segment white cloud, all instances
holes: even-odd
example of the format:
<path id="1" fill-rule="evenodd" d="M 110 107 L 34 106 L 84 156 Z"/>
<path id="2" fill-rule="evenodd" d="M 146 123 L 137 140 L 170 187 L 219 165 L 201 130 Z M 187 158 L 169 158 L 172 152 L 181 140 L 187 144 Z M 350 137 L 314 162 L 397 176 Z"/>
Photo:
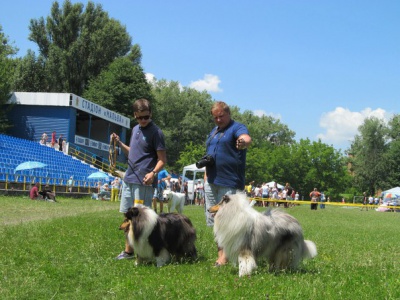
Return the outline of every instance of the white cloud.
<path id="1" fill-rule="evenodd" d="M 253 110 L 253 114 L 256 116 L 260 117 L 265 116 L 269 116 L 274 118 L 275 119 L 281 120 L 282 118 L 282 116 L 280 114 L 268 113 L 263 110 Z"/>
<path id="2" fill-rule="evenodd" d="M 145 73 L 145 75 L 147 82 L 152 83 L 154 83 L 156 80 L 155 75 L 151 73 Z"/>
<path id="3" fill-rule="evenodd" d="M 154 74 L 150 73 L 145 73 L 145 75 L 147 82 L 153 85 L 156 84 L 157 80 L 157 79 Z M 180 82 L 179 84 L 178 82 L 178 84 L 180 91 L 183 91 L 183 87 Z M 168 85 L 170 82 L 171 81 L 167 81 Z"/>
<path id="4" fill-rule="evenodd" d="M 330 144 L 343 144 L 353 140 L 354 136 L 358 134 L 358 127 L 363 124 L 363 123 L 366 118 L 374 116 L 387 122 L 390 118 L 391 114 L 380 108 L 373 110 L 370 108 L 366 108 L 359 112 L 353 112 L 346 108 L 338 107 L 334 110 L 323 114 L 320 119 L 319 126 L 325 129 L 325 133 L 321 133 L 317 135 L 317 138 L 321 139 L 322 142 Z"/>
<path id="5" fill-rule="evenodd" d="M 203 79 L 200 79 L 196 81 L 192 81 L 189 85 L 190 88 L 193 88 L 199 91 L 203 91 L 205 90 L 208 92 L 222 92 L 222 89 L 218 85 L 222 82 L 221 81 L 217 75 L 207 74 L 205 74 Z"/>

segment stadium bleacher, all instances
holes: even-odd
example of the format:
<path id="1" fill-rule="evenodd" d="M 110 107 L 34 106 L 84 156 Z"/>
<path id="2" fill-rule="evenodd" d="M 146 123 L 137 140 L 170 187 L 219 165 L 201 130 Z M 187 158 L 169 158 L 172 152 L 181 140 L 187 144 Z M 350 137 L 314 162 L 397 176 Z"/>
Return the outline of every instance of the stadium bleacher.
<path id="1" fill-rule="evenodd" d="M 61 186 L 65 187 L 69 178 L 73 176 L 73 186 L 80 188 L 94 188 L 99 180 L 86 179 L 91 174 L 100 170 L 74 157 L 42 144 L 35 142 L 6 135 L 0 134 L 0 182 L 4 182 L 18 184 L 30 184 L 36 182 L 43 184 L 53 185 L 54 187 Z M 20 164 L 27 161 L 36 161 L 48 165 L 44 167 L 26 170 L 15 171 L 15 168 Z M 111 176 L 109 180 L 114 180 Z"/>

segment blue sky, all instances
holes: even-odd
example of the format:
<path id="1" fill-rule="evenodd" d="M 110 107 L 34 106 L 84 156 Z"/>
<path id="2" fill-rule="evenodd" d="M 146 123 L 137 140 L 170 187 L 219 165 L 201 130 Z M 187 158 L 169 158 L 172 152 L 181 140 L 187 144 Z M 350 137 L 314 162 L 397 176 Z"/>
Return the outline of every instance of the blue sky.
<path id="1" fill-rule="evenodd" d="M 198 1 L 178 0 L 165 1 L 103 0 L 97 1 L 110 16 L 125 25 L 134 42 L 141 46 L 143 55 L 142 64 L 149 77 L 178 81 L 184 86 L 188 86 L 201 90 L 206 89 L 215 100 L 221 100 L 239 107 L 241 111 L 250 110 L 258 115 L 265 114 L 277 118 L 296 133 L 296 140 L 302 139 L 318 140 L 343 150 L 348 148 L 359 126 L 367 116 L 375 116 L 387 121 L 400 110 L 400 1 L 379 0 L 375 1 L 337 0 L 326 1 L 290 0 L 240 0 L 230 1 L 206 0 Z M 36 51 L 36 45 L 28 40 L 30 19 L 49 16 L 52 1 L 0 0 L 0 21 L 3 31 L 20 50 L 18 56 L 24 56 L 28 48 Z"/>

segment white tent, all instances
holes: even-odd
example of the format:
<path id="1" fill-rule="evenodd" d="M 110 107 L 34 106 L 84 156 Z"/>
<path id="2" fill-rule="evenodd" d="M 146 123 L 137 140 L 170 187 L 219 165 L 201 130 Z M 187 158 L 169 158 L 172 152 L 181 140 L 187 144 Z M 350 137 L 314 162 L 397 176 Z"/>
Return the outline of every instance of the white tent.
<path id="1" fill-rule="evenodd" d="M 195 164 L 193 164 L 183 167 L 182 178 L 188 178 L 188 194 L 189 200 L 193 201 L 194 193 L 194 181 L 200 177 L 196 175 L 198 174 L 196 173 L 203 173 L 206 171 L 204 167 L 200 169 L 197 168 Z M 203 182 L 203 179 L 200 180 Z"/>
<path id="2" fill-rule="evenodd" d="M 396 198 L 400 197 L 400 187 L 395 187 L 388 190 L 384 191 L 383 191 L 381 195 L 383 196 L 381 197 L 387 198 L 386 196 L 391 193 L 390 198 Z"/>
<path id="3" fill-rule="evenodd" d="M 265 184 L 267 185 L 271 188 L 274 187 L 275 182 L 273 181 L 269 182 Z M 284 186 L 278 183 L 277 182 L 277 186 L 279 189 L 283 189 L 284 187 Z"/>
<path id="4" fill-rule="evenodd" d="M 203 173 L 206 171 L 204 167 L 200 169 L 197 168 L 195 163 L 190 165 L 186 166 L 183 169 L 182 176 L 183 178 L 187 177 L 191 180 L 195 180 L 196 178 L 196 174 L 200 172 L 204 172 Z M 190 177 L 186 176 L 187 171 L 188 172 L 193 172 L 193 177 Z"/>

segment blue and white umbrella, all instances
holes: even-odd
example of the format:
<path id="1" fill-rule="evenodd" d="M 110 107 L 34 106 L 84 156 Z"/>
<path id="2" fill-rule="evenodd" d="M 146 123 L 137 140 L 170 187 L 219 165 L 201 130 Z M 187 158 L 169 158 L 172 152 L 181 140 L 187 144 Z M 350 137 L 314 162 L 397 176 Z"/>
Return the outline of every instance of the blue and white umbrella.
<path id="1" fill-rule="evenodd" d="M 106 173 L 102 172 L 97 172 L 90 174 L 87 178 L 87 179 L 91 179 L 104 180 L 109 181 L 109 177 Z"/>
<path id="2" fill-rule="evenodd" d="M 36 161 L 28 161 L 20 164 L 15 168 L 15 173 L 16 171 L 29 170 L 37 168 L 42 168 L 47 166 L 46 164 Z"/>

